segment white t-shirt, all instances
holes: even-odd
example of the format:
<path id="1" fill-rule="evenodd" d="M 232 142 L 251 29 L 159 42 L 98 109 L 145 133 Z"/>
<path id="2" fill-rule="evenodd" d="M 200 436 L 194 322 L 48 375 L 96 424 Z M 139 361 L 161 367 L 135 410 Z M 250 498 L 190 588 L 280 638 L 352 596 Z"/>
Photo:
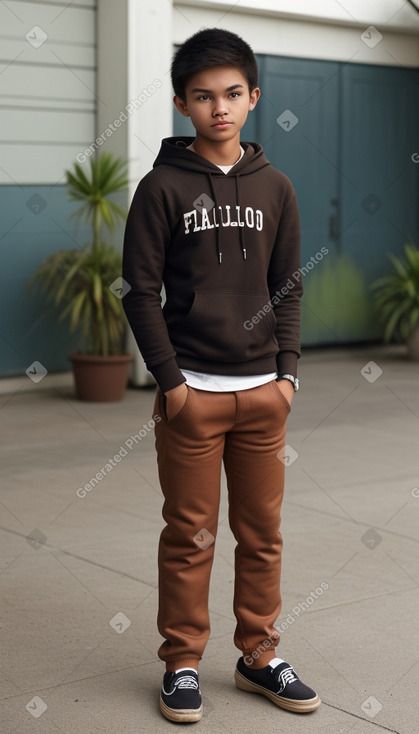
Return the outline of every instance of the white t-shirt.
<path id="1" fill-rule="evenodd" d="M 238 376 L 211 374 L 189 370 L 181 369 L 182 373 L 186 379 L 186 384 L 191 387 L 207 391 L 218 392 L 226 392 L 244 390 L 254 388 L 266 383 L 277 378 L 276 372 L 266 374 L 246 376 Z M 234 165 L 218 166 L 225 175 L 240 161 L 244 154 L 244 149 L 240 145 L 240 156 Z"/>

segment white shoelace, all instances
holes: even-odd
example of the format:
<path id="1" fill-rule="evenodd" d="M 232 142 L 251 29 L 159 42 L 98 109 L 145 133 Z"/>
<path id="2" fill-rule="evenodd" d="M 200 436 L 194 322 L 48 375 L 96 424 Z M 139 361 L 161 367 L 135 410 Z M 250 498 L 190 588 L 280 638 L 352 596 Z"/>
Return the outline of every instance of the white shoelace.
<path id="1" fill-rule="evenodd" d="M 292 667 L 288 667 L 281 671 L 278 677 L 279 687 L 278 693 L 282 693 L 285 689 L 287 685 L 294 682 L 300 680 Z"/>
<path id="2" fill-rule="evenodd" d="M 192 676 L 185 675 L 180 677 L 174 684 L 176 688 L 184 688 L 198 690 L 198 681 Z"/>

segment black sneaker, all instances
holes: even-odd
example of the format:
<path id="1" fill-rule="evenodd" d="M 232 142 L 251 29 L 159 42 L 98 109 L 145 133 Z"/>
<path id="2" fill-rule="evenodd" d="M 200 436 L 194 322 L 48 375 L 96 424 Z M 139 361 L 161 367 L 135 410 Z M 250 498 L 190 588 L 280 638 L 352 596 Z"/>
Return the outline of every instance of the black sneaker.
<path id="1" fill-rule="evenodd" d="M 266 696 L 277 705 L 292 712 L 304 713 L 314 711 L 320 706 L 321 700 L 314 690 L 302 683 L 292 667 L 288 663 L 284 662 L 273 668 L 269 665 L 261 669 L 253 669 L 245 665 L 242 656 L 238 661 L 235 673 L 235 681 L 238 688 L 246 691 L 259 693 Z"/>
<path id="2" fill-rule="evenodd" d="M 164 717 L 172 721 L 181 722 L 195 722 L 200 720 L 203 712 L 202 699 L 199 685 L 198 674 L 192 669 L 190 670 L 183 670 L 177 673 L 171 672 L 166 672 L 164 676 L 160 697 L 160 710 Z"/>

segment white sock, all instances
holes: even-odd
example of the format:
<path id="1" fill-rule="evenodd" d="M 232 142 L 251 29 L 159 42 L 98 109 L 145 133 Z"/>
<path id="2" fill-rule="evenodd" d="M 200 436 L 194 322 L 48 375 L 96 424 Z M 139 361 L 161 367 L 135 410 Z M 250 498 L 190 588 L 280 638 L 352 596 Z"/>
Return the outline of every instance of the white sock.
<path id="1" fill-rule="evenodd" d="M 189 667 L 187 668 L 181 668 L 174 671 L 175 673 L 176 674 L 183 671 L 193 670 L 194 672 L 198 674 L 198 671 L 196 669 Z"/>
<path id="2" fill-rule="evenodd" d="M 280 664 L 285 662 L 283 659 L 276 657 L 269 662 L 269 666 L 274 669 Z"/>

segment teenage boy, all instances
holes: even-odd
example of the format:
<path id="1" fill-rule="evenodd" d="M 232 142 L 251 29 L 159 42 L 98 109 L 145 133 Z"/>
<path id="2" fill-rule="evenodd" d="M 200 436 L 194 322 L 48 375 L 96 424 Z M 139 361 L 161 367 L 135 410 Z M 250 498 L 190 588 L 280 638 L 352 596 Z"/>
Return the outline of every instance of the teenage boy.
<path id="1" fill-rule="evenodd" d="M 152 170 L 140 181 L 129 212 L 125 233 L 123 278 L 132 286 L 124 301 L 126 314 L 146 363 L 158 385 L 154 410 L 161 418 L 155 429 L 160 483 L 165 497 L 163 515 L 166 525 L 160 536 L 158 628 L 164 640 L 157 654 L 167 664 L 160 696 L 160 710 L 167 719 L 184 722 L 199 721 L 203 709 L 197 669 L 209 637 L 208 593 L 218 518 L 221 467 L 224 462 L 229 494 L 229 523 L 236 540 L 234 610 L 237 623 L 233 641 L 242 653 L 234 675 L 238 688 L 263 694 L 280 707 L 297 712 L 313 711 L 321 704 L 316 692 L 301 682 L 293 668 L 274 653 L 280 637 L 274 626 L 281 610 L 280 579 L 282 540 L 279 530 L 285 468 L 281 456 L 285 443 L 286 421 L 298 382 L 300 282 L 291 277 L 300 266 L 298 210 L 295 193 L 288 178 L 270 165 L 258 143 L 240 143 L 240 131 L 259 98 L 256 60 L 250 47 L 237 34 L 214 28 L 195 33 L 177 50 L 172 63 L 174 103 L 181 114 L 190 118 L 196 131 L 195 138 L 165 138 Z M 161 286 L 165 285 L 166 301 L 161 309 Z"/>

